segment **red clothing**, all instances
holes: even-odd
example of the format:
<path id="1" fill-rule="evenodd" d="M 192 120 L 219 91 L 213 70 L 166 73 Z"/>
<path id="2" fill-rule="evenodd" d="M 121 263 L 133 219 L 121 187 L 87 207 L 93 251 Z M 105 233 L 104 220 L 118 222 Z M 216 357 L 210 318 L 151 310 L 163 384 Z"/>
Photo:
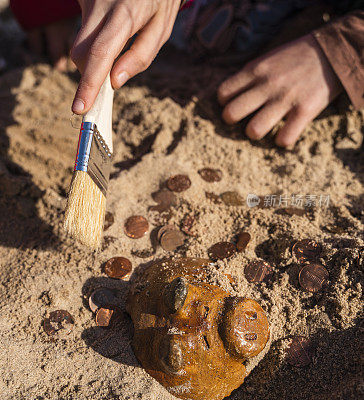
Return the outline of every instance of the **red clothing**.
<path id="1" fill-rule="evenodd" d="M 79 15 L 81 12 L 80 6 L 76 0 L 51 0 L 53 1 L 45 0 L 10 0 L 10 6 L 17 20 L 24 30 L 29 30 L 61 20 Z"/>

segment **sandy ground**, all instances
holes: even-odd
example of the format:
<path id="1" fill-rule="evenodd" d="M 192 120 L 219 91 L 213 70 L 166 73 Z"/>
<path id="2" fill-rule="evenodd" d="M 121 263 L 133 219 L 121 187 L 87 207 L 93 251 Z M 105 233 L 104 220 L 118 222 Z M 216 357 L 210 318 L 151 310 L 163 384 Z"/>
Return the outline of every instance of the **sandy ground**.
<path id="1" fill-rule="evenodd" d="M 100 267 L 111 256 L 125 256 L 131 260 L 134 268 L 167 255 L 159 246 L 151 257 L 142 259 L 132 254 L 151 247 L 150 234 L 139 240 L 128 239 L 123 232 L 123 222 L 129 215 L 140 214 L 148 218 L 151 234 L 163 222 L 147 208 L 154 204 L 151 196 L 171 174 L 188 174 L 192 182 L 191 188 L 178 195 L 178 205 L 173 208 L 170 222 L 178 225 L 186 214 L 194 215 L 197 237 L 186 237 L 186 246 L 173 254 L 207 257 L 207 249 L 216 242 L 231 239 L 243 228 L 253 236 L 246 251 L 216 265 L 217 272 L 233 274 L 237 283 L 230 287 L 231 292 L 256 299 L 267 312 L 271 326 L 271 345 L 262 361 L 229 399 L 358 399 L 363 393 L 360 373 L 362 290 L 363 239 L 363 112 L 349 110 L 344 96 L 321 115 L 306 131 L 293 151 L 276 149 L 271 136 L 258 143 L 251 143 L 243 134 L 243 125 L 228 128 L 221 122 L 213 91 L 223 72 L 171 57 L 175 62 L 164 63 L 163 56 L 149 72 L 131 82 L 116 94 L 114 105 L 115 154 L 107 208 L 115 217 L 115 223 L 106 231 L 102 252 L 94 254 L 64 235 L 62 225 L 65 198 L 71 175 L 78 132 L 70 124 L 70 107 L 77 80 L 76 75 L 59 73 L 42 64 L 10 71 L 0 77 L 0 382 L 2 400 L 29 399 L 146 399 L 172 400 L 173 396 L 145 373 L 136 360 L 131 349 L 132 324 L 126 313 L 116 329 L 109 330 L 96 327 L 94 317 L 86 303 L 91 289 L 101 286 L 117 288 L 122 308 L 129 283 L 108 279 Z M 206 199 L 205 191 L 220 194 L 226 191 L 237 191 L 245 199 L 250 192 L 259 195 L 330 195 L 329 207 L 312 207 L 302 216 L 284 214 L 280 207 L 229 206 Z M 289 250 L 293 242 L 302 238 L 312 238 L 322 244 L 324 249 L 321 260 L 329 272 L 330 280 L 327 288 L 314 295 L 303 291 L 297 281 L 297 265 Z M 312 364 L 302 369 L 287 364 L 284 350 L 291 335 L 303 335 L 311 339 L 316 348 Z M 43 331 L 42 320 L 56 309 L 69 310 L 75 321 L 72 333 L 54 342 Z M 266 284 L 249 284 L 243 275 L 244 266 L 257 256 L 270 262 L 274 269 L 274 277 Z M 197 171 L 203 167 L 220 168 L 224 175 L 220 183 L 208 183 L 202 180 Z"/>

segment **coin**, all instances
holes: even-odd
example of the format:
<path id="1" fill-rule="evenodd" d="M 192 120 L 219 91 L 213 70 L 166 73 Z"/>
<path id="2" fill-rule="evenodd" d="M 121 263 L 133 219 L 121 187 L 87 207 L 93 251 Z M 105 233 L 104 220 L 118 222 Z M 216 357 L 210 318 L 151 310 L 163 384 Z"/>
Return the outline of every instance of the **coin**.
<path id="1" fill-rule="evenodd" d="M 181 225 L 181 229 L 186 235 L 191 236 L 196 236 L 195 233 L 194 233 L 191 231 L 195 221 L 195 219 L 192 215 L 186 214 L 183 219 Z"/>
<path id="2" fill-rule="evenodd" d="M 122 279 L 129 275 L 131 273 L 132 269 L 132 265 L 130 261 L 126 258 L 124 257 L 113 257 L 106 262 L 104 266 L 104 272 L 111 278 Z"/>
<path id="3" fill-rule="evenodd" d="M 176 205 L 177 201 L 177 199 L 174 193 L 168 189 L 165 188 L 151 194 L 154 201 L 159 204 L 152 206 L 149 209 L 153 211 L 162 212 L 168 211 L 170 207 Z"/>
<path id="4" fill-rule="evenodd" d="M 220 196 L 222 200 L 226 205 L 233 206 L 240 206 L 244 204 L 244 201 L 240 194 L 235 191 L 229 191 L 222 193 Z"/>
<path id="5" fill-rule="evenodd" d="M 300 270 L 299 275 L 299 281 L 302 288 L 307 291 L 312 292 L 316 292 L 320 290 L 327 281 L 329 277 L 328 272 L 325 267 L 320 264 L 315 263 L 311 263 L 306 265 Z"/>
<path id="6" fill-rule="evenodd" d="M 208 168 L 204 168 L 199 170 L 198 171 L 198 172 L 203 180 L 204 180 L 211 183 L 221 181 L 222 177 L 222 171 L 218 169 Z"/>
<path id="7" fill-rule="evenodd" d="M 261 282 L 267 279 L 272 275 L 273 271 L 271 266 L 266 262 L 262 260 L 253 260 L 245 267 L 244 272 L 246 278 L 250 283 L 257 282 Z"/>
<path id="8" fill-rule="evenodd" d="M 89 298 L 89 306 L 92 312 L 96 312 L 99 308 L 104 307 L 110 306 L 115 304 L 117 300 L 112 290 L 103 287 L 97 289 L 93 291 Z"/>
<path id="9" fill-rule="evenodd" d="M 247 232 L 242 231 L 242 232 L 239 233 L 237 240 L 237 250 L 240 252 L 244 251 L 248 244 L 251 238 L 251 235 Z"/>
<path id="10" fill-rule="evenodd" d="M 298 367 L 302 367 L 306 366 L 311 363 L 313 355 L 313 347 L 310 340 L 302 336 L 293 337 L 289 347 L 288 347 L 286 352 L 287 358 L 288 363 L 294 366 Z"/>
<path id="11" fill-rule="evenodd" d="M 236 247 L 233 243 L 227 242 L 218 242 L 209 248 L 208 253 L 209 257 L 214 261 L 231 257 L 236 251 Z"/>
<path id="12" fill-rule="evenodd" d="M 95 318 L 97 326 L 104 327 L 108 327 L 112 326 L 113 322 L 115 322 L 117 318 L 118 318 L 120 313 L 118 312 L 116 308 L 99 308 L 96 314 Z"/>
<path id="13" fill-rule="evenodd" d="M 174 230 L 176 229 L 174 225 L 165 225 L 161 227 L 158 231 L 157 236 L 157 240 L 160 242 L 162 236 L 166 231 L 170 230 Z"/>
<path id="14" fill-rule="evenodd" d="M 66 334 L 66 335 L 70 333 L 72 329 L 74 322 L 73 318 L 69 312 L 65 310 L 57 310 L 50 313 L 48 318 L 44 318 L 43 325 L 44 330 L 50 337 L 56 334 L 61 337 L 62 336 L 60 333 Z"/>
<path id="15" fill-rule="evenodd" d="M 106 231 L 114 222 L 114 215 L 110 212 L 106 212 L 105 216 L 104 227 L 104 231 Z"/>
<path id="16" fill-rule="evenodd" d="M 160 241 L 162 248 L 166 251 L 173 251 L 184 244 L 184 235 L 178 230 L 174 228 L 173 229 L 169 229 L 165 231 L 162 235 L 160 239 Z"/>
<path id="17" fill-rule="evenodd" d="M 292 254 L 294 254 L 298 260 L 299 262 L 303 262 L 317 259 L 321 253 L 322 249 L 322 246 L 318 243 L 311 239 L 304 239 L 302 240 L 296 241 L 292 247 Z"/>
<path id="18" fill-rule="evenodd" d="M 191 186 L 191 182 L 188 176 L 186 175 L 179 174 L 173 176 L 168 179 L 166 184 L 167 184 L 168 189 L 169 189 L 174 192 L 181 192 L 186 190 Z"/>
<path id="19" fill-rule="evenodd" d="M 132 216 L 127 219 L 124 226 L 124 230 L 126 235 L 131 238 L 136 239 L 143 237 L 147 232 L 149 228 L 149 226 L 148 221 L 142 216 L 138 215 L 136 216 Z"/>

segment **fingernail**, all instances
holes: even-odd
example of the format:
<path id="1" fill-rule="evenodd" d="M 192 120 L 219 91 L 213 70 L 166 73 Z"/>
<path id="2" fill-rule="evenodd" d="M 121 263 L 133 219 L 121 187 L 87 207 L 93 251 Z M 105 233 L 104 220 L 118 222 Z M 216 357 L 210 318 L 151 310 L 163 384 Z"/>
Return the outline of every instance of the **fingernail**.
<path id="1" fill-rule="evenodd" d="M 117 77 L 117 82 L 119 87 L 123 86 L 130 78 L 129 74 L 125 71 L 122 71 Z"/>
<path id="2" fill-rule="evenodd" d="M 85 107 L 84 102 L 80 99 L 76 98 L 73 103 L 72 106 L 72 108 L 73 112 L 78 113 L 76 114 L 82 113 Z"/>

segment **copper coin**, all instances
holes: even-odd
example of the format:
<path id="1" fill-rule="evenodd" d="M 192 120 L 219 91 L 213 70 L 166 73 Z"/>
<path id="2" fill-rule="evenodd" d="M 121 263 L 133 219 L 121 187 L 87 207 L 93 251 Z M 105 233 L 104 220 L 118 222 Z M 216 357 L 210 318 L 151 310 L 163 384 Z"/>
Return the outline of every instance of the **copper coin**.
<path id="1" fill-rule="evenodd" d="M 166 251 L 173 251 L 184 244 L 184 236 L 179 230 L 175 229 L 171 230 L 168 230 L 164 232 L 160 239 L 160 241 L 162 248 Z"/>
<path id="2" fill-rule="evenodd" d="M 104 231 L 106 231 L 114 222 L 114 215 L 110 212 L 106 212 L 105 216 L 104 227 Z"/>
<path id="3" fill-rule="evenodd" d="M 149 227 L 148 221 L 142 216 L 136 215 L 138 216 L 132 216 L 127 219 L 124 226 L 124 230 L 126 235 L 131 238 L 136 239 L 143 237 L 148 231 Z"/>
<path id="4" fill-rule="evenodd" d="M 302 367 L 306 366 L 311 363 L 313 355 L 313 347 L 310 340 L 302 336 L 293 337 L 289 347 L 288 347 L 286 352 L 287 358 L 288 363 L 294 366 L 298 367 Z"/>
<path id="5" fill-rule="evenodd" d="M 300 270 L 299 275 L 299 281 L 302 288 L 307 291 L 312 292 L 316 292 L 320 290 L 327 281 L 329 277 L 328 272 L 325 267 L 320 264 L 315 263 L 311 263 L 306 265 Z"/>
<path id="6" fill-rule="evenodd" d="M 116 319 L 118 315 L 117 316 L 118 313 L 116 309 L 110 308 L 99 308 L 96 314 L 95 318 L 97 326 L 104 327 L 110 327 Z"/>
<path id="7" fill-rule="evenodd" d="M 165 225 L 161 227 L 158 231 L 157 236 L 157 240 L 160 242 L 162 235 L 169 230 L 174 230 L 177 228 L 173 225 Z"/>
<path id="8" fill-rule="evenodd" d="M 220 196 L 222 200 L 226 205 L 233 206 L 240 206 L 244 204 L 244 201 L 240 194 L 235 191 L 229 191 L 222 193 Z"/>
<path id="9" fill-rule="evenodd" d="M 96 312 L 99 308 L 104 307 L 110 306 L 115 304 L 117 300 L 112 290 L 111 290 L 107 288 L 99 288 L 95 290 L 94 290 L 90 296 L 89 299 L 89 306 L 92 312 Z"/>
<path id="10" fill-rule="evenodd" d="M 131 273 L 132 269 L 132 265 L 130 261 L 126 258 L 124 257 L 113 257 L 106 262 L 104 267 L 104 271 L 110 278 L 121 279 L 125 278 L 127 276 Z"/>
<path id="11" fill-rule="evenodd" d="M 203 180 L 204 180 L 211 183 L 221 181 L 222 177 L 222 171 L 218 169 L 208 168 L 202 168 L 204 169 L 200 169 L 198 172 Z"/>
<path id="12" fill-rule="evenodd" d="M 218 242 L 209 248 L 208 253 L 209 257 L 214 261 L 231 257 L 236 251 L 236 247 L 233 243 L 227 242 Z"/>
<path id="13" fill-rule="evenodd" d="M 322 246 L 318 243 L 311 239 L 304 239 L 296 242 L 292 247 L 292 254 L 294 254 L 298 260 L 299 262 L 303 262 L 317 259 L 321 253 L 322 249 Z"/>
<path id="14" fill-rule="evenodd" d="M 272 275 L 273 271 L 271 266 L 266 262 L 262 260 L 253 260 L 245 267 L 244 272 L 246 278 L 250 283 L 257 282 L 261 282 L 267 279 L 268 279 L 268 277 Z"/>
<path id="15" fill-rule="evenodd" d="M 44 331 L 50 336 L 57 334 L 61 331 L 63 331 L 62 333 L 68 334 L 71 332 L 74 322 L 73 318 L 69 312 L 65 310 L 57 310 L 50 313 L 48 318 L 44 318 L 43 325 Z"/>
<path id="16" fill-rule="evenodd" d="M 205 195 L 207 199 L 213 201 L 211 202 L 217 203 L 215 204 L 221 203 L 221 197 L 216 194 L 212 192 L 205 192 Z"/>
<path id="17" fill-rule="evenodd" d="M 176 205 L 177 201 L 177 199 L 174 193 L 168 189 L 162 189 L 158 191 L 151 194 L 154 201 L 159 204 L 150 207 L 150 210 L 159 212 L 163 212 L 167 211 L 170 207 Z"/>
<path id="18" fill-rule="evenodd" d="M 240 232 L 237 239 L 237 250 L 240 252 L 244 251 L 246 248 L 251 238 L 251 235 L 247 232 L 243 232 L 245 231 L 241 232 Z"/>
<path id="19" fill-rule="evenodd" d="M 181 192 L 186 190 L 191 186 L 191 182 L 188 176 L 186 175 L 178 174 L 180 175 L 175 175 L 171 177 L 167 180 L 167 188 L 174 192 Z"/>
<path id="20" fill-rule="evenodd" d="M 188 214 L 184 216 L 184 217 L 181 224 L 181 229 L 186 235 L 191 236 L 196 236 L 195 233 L 192 232 L 192 228 L 194 224 L 195 220 L 195 218 L 191 215 Z"/>

